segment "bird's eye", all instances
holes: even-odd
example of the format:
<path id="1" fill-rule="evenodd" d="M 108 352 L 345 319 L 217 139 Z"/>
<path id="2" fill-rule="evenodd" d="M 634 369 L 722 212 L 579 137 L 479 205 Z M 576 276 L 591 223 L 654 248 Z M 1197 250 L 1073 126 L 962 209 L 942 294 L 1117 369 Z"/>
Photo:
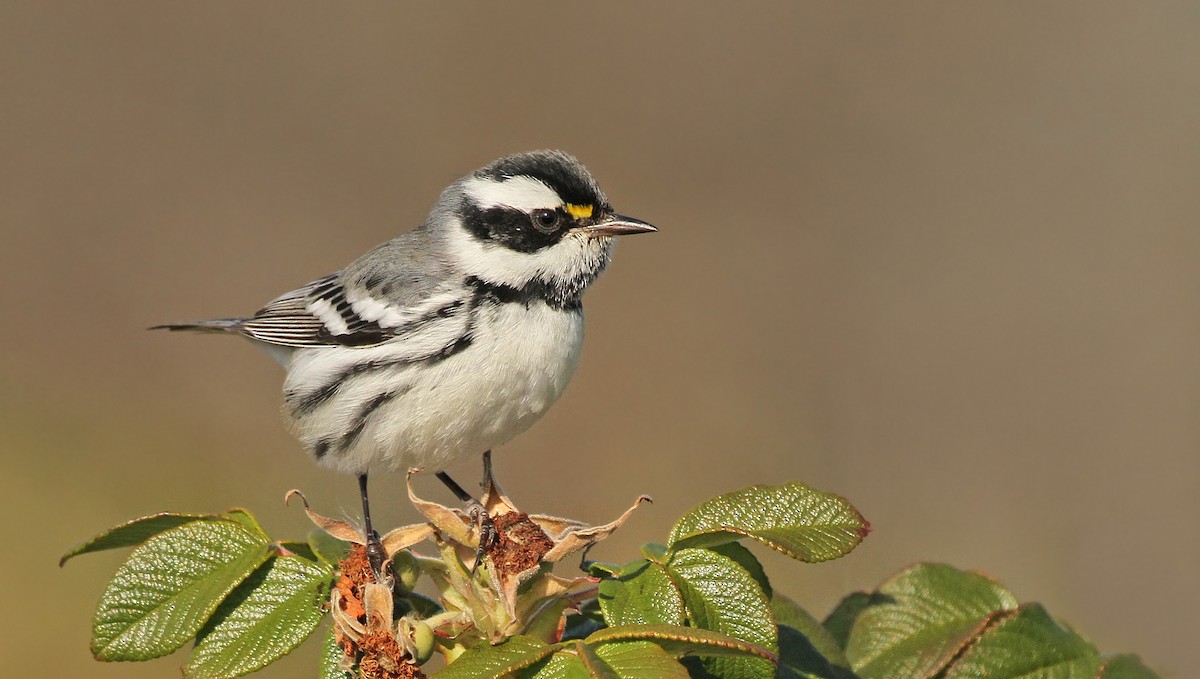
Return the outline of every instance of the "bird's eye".
<path id="1" fill-rule="evenodd" d="M 539 209 L 532 212 L 531 219 L 533 226 L 538 230 L 549 235 L 558 229 L 560 224 L 560 215 L 558 211 L 550 209 Z"/>

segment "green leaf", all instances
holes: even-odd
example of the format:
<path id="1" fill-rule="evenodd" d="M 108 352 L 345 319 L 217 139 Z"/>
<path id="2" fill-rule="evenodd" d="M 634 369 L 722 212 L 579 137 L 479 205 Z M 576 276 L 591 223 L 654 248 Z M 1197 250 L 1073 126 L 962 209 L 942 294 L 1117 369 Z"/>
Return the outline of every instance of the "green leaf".
<path id="1" fill-rule="evenodd" d="M 198 520 L 213 520 L 219 518 L 213 515 L 169 513 L 161 513 L 142 517 L 110 529 L 73 548 L 61 557 L 59 563 L 60 567 L 73 557 L 83 554 L 124 547 L 140 545 L 150 538 L 164 531 Z"/>
<path id="2" fill-rule="evenodd" d="M 276 554 L 280 556 L 297 557 L 304 559 L 311 562 L 316 562 L 321 561 L 319 557 L 307 542 L 291 541 L 280 541 L 275 543 L 276 547 Z"/>
<path id="3" fill-rule="evenodd" d="M 654 643 L 640 641 L 607 643 L 596 646 L 577 641 L 562 645 L 553 656 L 524 674 L 529 679 L 688 679 L 688 673 L 673 656 Z"/>
<path id="4" fill-rule="evenodd" d="M 997 679 L 1092 679 L 1099 673 L 1101 661 L 1096 648 L 1076 633 L 1063 627 L 1053 620 L 1039 604 L 1029 604 L 1021 607 L 1016 614 L 1010 614 L 993 625 L 946 670 L 945 679 L 971 679 L 982 677 Z"/>
<path id="5" fill-rule="evenodd" d="M 692 509 L 679 520 L 672 530 L 669 541 L 671 549 L 709 546 L 726 543 L 744 536 L 749 537 L 791 557 L 809 563 L 824 561 L 844 555 L 858 545 L 869 531 L 869 524 L 850 503 L 839 496 L 817 491 L 797 482 L 781 486 L 755 486 L 714 498 Z"/>
<path id="6" fill-rule="evenodd" d="M 789 626 L 779 625 L 778 630 L 780 651 L 777 679 L 849 679 L 857 676 L 849 668 L 836 665 L 820 652 L 805 634 Z"/>
<path id="7" fill-rule="evenodd" d="M 252 532 L 267 537 L 267 534 L 258 521 L 248 510 L 241 508 L 234 508 L 225 512 L 220 515 L 224 518 L 238 522 Z"/>
<path id="8" fill-rule="evenodd" d="M 296 556 L 276 556 L 269 559 L 237 587 L 223 602 L 197 636 L 197 641 L 184 675 L 197 679 L 220 679 L 240 676 L 260 669 L 290 652 L 313 632 L 324 614 L 323 607 L 334 572 L 326 565 Z"/>
<path id="9" fill-rule="evenodd" d="M 231 520 L 205 520 L 187 523 L 158 534 L 133 551 L 111 580 L 98 605 L 93 624 L 92 652 L 98 660 L 145 660 L 171 653 L 196 634 L 224 598 L 269 556 L 268 539 Z"/>
<path id="10" fill-rule="evenodd" d="M 517 674 L 524 679 L 592 679 L 577 654 L 560 651 Z"/>
<path id="11" fill-rule="evenodd" d="M 1098 679 L 1158 679 L 1158 675 L 1145 666 L 1137 655 L 1124 654 L 1105 659 Z"/>
<path id="12" fill-rule="evenodd" d="M 777 594 L 771 601 L 771 607 L 779 627 L 779 679 L 805 678 L 810 679 L 839 679 L 853 676 L 843 652 L 827 629 L 797 604 L 789 599 Z"/>
<path id="13" fill-rule="evenodd" d="M 611 667 L 596 654 L 595 650 L 582 642 L 577 641 L 567 646 L 565 650 L 573 651 L 579 660 L 590 679 L 622 679 L 615 669 Z"/>
<path id="14" fill-rule="evenodd" d="M 335 566 L 340 561 L 350 552 L 351 543 L 335 538 L 322 529 L 314 528 L 308 535 L 308 544 L 320 559 L 331 565 Z"/>
<path id="15" fill-rule="evenodd" d="M 594 633 L 584 640 L 588 644 L 595 645 L 625 641 L 652 641 L 674 657 L 681 657 L 689 655 L 731 657 L 753 656 L 774 663 L 777 657 L 771 650 L 719 632 L 698 628 L 659 624 L 642 624 L 609 627 Z"/>
<path id="16" fill-rule="evenodd" d="M 560 627 L 564 622 L 565 613 L 568 607 L 572 607 L 573 603 L 565 598 L 544 602 L 538 610 L 528 618 L 522 631 L 524 635 L 549 643 L 557 643 L 566 627 Z"/>
<path id="17" fill-rule="evenodd" d="M 653 642 L 626 642 L 608 643 L 598 646 L 595 650 L 595 655 L 602 659 L 621 679 L 642 679 L 651 677 L 655 679 L 688 679 L 688 674 L 684 667 L 670 654 Z"/>
<path id="18" fill-rule="evenodd" d="M 466 651 L 436 675 L 441 679 L 500 679 L 508 674 L 535 664 L 549 656 L 555 651 L 557 647 L 523 636 L 513 636 L 494 646 L 483 645 Z"/>
<path id="19" fill-rule="evenodd" d="M 341 669 L 340 663 L 344 652 L 336 640 L 336 633 L 331 625 L 323 638 L 320 660 L 319 679 L 354 679 L 352 673 Z"/>
<path id="20" fill-rule="evenodd" d="M 758 559 L 748 548 L 737 542 L 728 542 L 728 543 L 707 547 L 712 551 L 716 552 L 731 559 L 747 571 L 753 577 L 768 600 L 772 599 L 774 593 L 772 587 L 763 567 Z"/>
<path id="21" fill-rule="evenodd" d="M 777 594 L 771 600 L 770 605 L 777 623 L 797 631 L 804 635 L 815 650 L 834 664 L 848 668 L 850 665 L 838 643 L 826 628 L 805 610 L 788 597 Z"/>
<path id="22" fill-rule="evenodd" d="M 727 634 L 768 650 L 774 654 L 777 650 L 777 628 L 766 597 L 750 574 L 733 560 L 707 549 L 681 549 L 674 554 L 668 567 L 672 579 L 680 589 L 690 620 L 694 626 Z M 775 676 L 774 663 L 758 658 L 736 657 L 732 658 L 705 658 L 704 665 L 712 674 L 730 679 L 770 678 Z"/>
<path id="23" fill-rule="evenodd" d="M 1009 591 L 990 578 L 939 564 L 919 564 L 886 581 L 879 589 L 873 603 L 858 615 L 847 642 L 846 656 L 855 672 L 866 678 L 933 677 L 982 632 L 994 614 L 1015 609 L 1018 603 Z"/>
<path id="24" fill-rule="evenodd" d="M 843 598 L 823 622 L 823 626 L 841 649 L 845 649 L 853 626 L 860 614 L 870 606 L 880 602 L 884 597 L 860 591 L 849 594 Z"/>
<path id="25" fill-rule="evenodd" d="M 566 641 L 582 639 L 605 627 L 605 623 L 598 598 L 594 598 L 585 602 L 576 613 L 568 615 L 565 622 L 565 628 L 561 640 Z"/>
<path id="26" fill-rule="evenodd" d="M 619 571 L 622 575 L 616 579 L 604 579 L 599 586 L 598 600 L 606 622 L 609 626 L 646 623 L 658 623 L 682 625 L 686 619 L 682 596 L 662 565 L 642 559 L 620 567 Z"/>

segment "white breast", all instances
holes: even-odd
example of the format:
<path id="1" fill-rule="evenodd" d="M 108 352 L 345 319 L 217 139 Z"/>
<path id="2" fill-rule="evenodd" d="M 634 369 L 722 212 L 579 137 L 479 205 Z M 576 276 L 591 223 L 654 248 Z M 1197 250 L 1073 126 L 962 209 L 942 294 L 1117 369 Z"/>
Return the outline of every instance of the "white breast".
<path id="1" fill-rule="evenodd" d="M 416 465 L 438 470 L 456 459 L 474 456 L 500 445 L 527 429 L 560 397 L 577 367 L 583 336 L 582 311 L 561 311 L 536 301 L 528 307 L 513 303 L 481 306 L 473 323 L 473 339 L 467 348 L 442 361 L 400 364 L 362 374 L 346 382 L 334 397 L 311 412 L 289 418 L 294 433 L 313 451 L 320 441 L 341 441 L 354 426 L 365 406 L 381 394 L 393 394 L 366 418 L 352 445 L 330 449 L 319 462 L 351 473 L 380 468 L 402 469 Z M 285 389 L 320 383 L 357 361 L 384 361 L 404 354 L 405 348 L 391 343 L 359 350 L 332 347 L 300 350 L 293 356 Z"/>

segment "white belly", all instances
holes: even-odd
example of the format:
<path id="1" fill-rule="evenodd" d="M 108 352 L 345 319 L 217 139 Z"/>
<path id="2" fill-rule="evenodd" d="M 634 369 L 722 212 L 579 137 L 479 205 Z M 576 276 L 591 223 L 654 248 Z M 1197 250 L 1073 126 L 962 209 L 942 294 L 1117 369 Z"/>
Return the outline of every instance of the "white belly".
<path id="1" fill-rule="evenodd" d="M 344 382 L 335 395 L 309 413 L 288 417 L 294 434 L 317 455 L 320 464 L 353 473 L 382 468 L 398 470 L 414 466 L 438 469 L 459 458 L 474 456 L 503 444 L 532 425 L 561 395 L 577 367 L 583 336 L 583 312 L 564 312 L 536 302 L 529 307 L 513 303 L 481 308 L 470 346 L 439 362 L 418 362 L 360 374 Z M 397 347 L 387 344 L 362 349 L 324 348 L 298 350 L 292 357 L 284 391 L 318 383 L 358 362 L 384 359 L 397 353 Z"/>

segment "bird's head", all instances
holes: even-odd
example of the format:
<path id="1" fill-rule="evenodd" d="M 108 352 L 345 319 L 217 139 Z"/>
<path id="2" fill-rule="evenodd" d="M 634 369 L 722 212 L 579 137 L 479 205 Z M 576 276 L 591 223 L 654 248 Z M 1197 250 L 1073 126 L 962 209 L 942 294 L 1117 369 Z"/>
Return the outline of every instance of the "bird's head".
<path id="1" fill-rule="evenodd" d="M 537 151 L 503 157 L 456 182 L 443 196 L 433 217 L 445 227 L 449 253 L 462 272 L 490 283 L 515 287 L 541 283 L 576 296 L 599 275 L 609 260 L 614 236 L 657 231 L 654 227 L 642 221 L 616 214 L 592 176 L 576 158 L 560 151 Z"/>

